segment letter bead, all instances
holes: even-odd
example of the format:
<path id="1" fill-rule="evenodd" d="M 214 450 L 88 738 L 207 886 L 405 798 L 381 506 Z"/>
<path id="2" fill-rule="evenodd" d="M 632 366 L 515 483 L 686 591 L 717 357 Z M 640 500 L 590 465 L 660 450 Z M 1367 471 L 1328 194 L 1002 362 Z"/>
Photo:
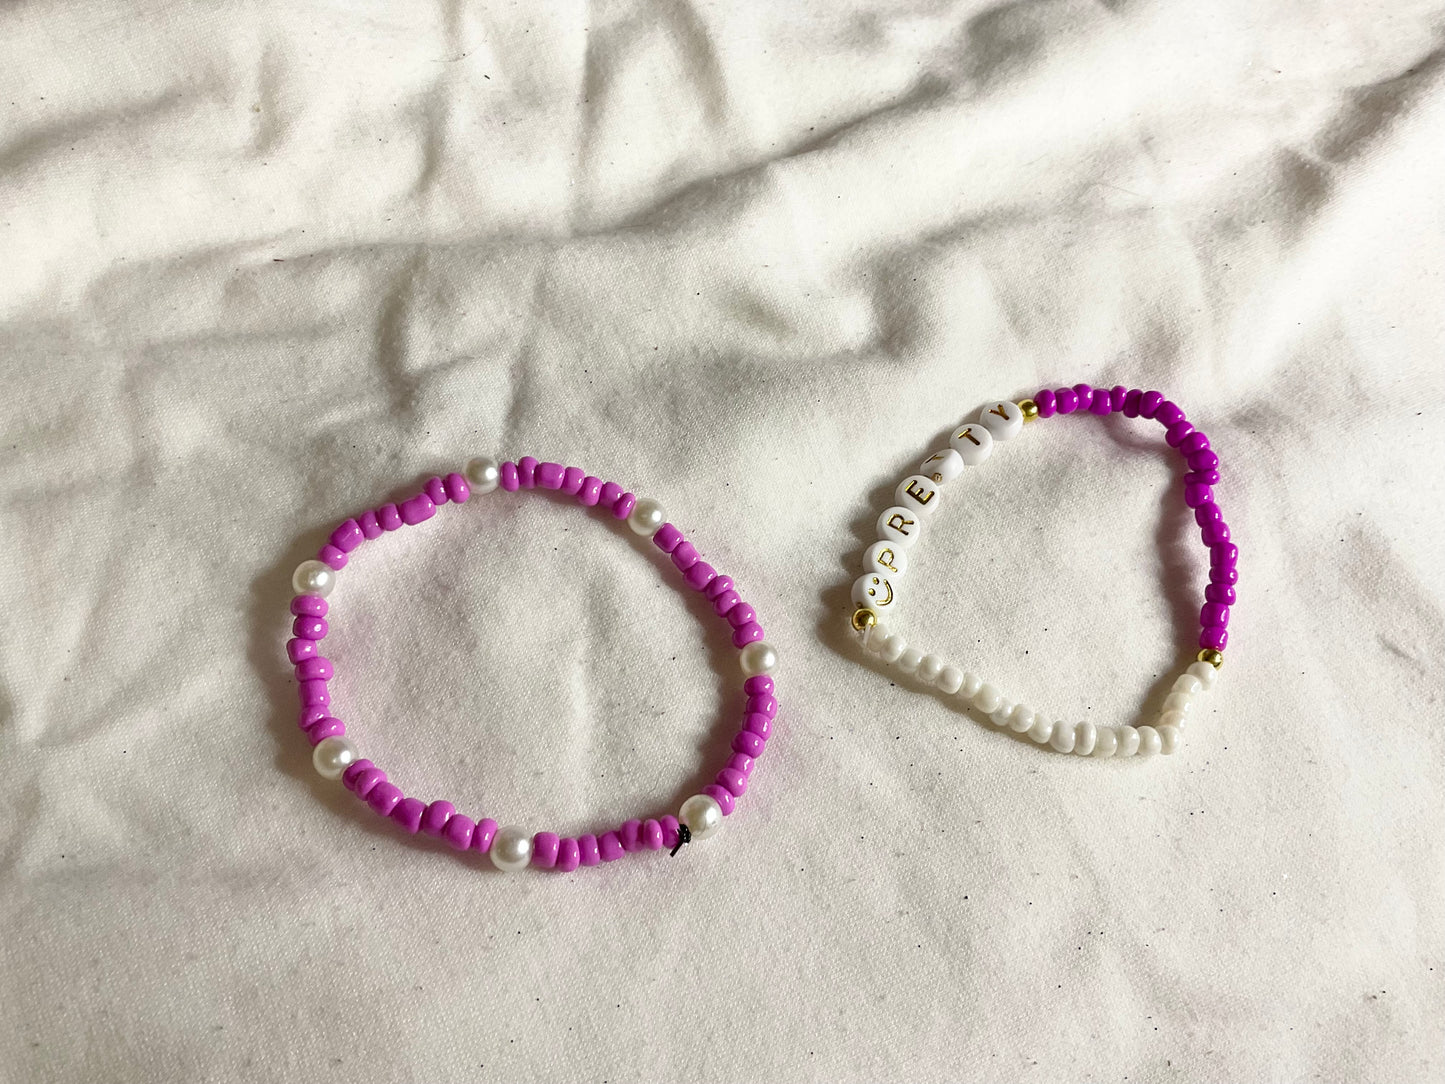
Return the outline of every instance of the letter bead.
<path id="1" fill-rule="evenodd" d="M 960 454 L 950 447 L 936 452 L 920 465 L 920 473 L 937 484 L 944 484 L 956 478 L 964 469 L 964 462 Z"/>
<path id="2" fill-rule="evenodd" d="M 950 439 L 950 445 L 960 456 L 966 466 L 976 466 L 984 462 L 992 451 L 994 437 L 988 428 L 979 423 L 968 423 L 955 430 Z"/>
<path id="3" fill-rule="evenodd" d="M 918 513 L 905 507 L 896 506 L 887 509 L 880 515 L 877 525 L 878 533 L 885 540 L 897 543 L 904 548 L 909 548 L 915 544 L 921 535 L 921 525 Z"/>
<path id="4" fill-rule="evenodd" d="M 1009 401 L 1000 401 L 987 407 L 980 413 L 979 422 L 989 430 L 995 441 L 1006 441 L 1011 439 L 1021 431 L 1023 424 L 1023 412 L 1016 403 Z"/>
<path id="5" fill-rule="evenodd" d="M 872 544 L 865 552 L 863 566 L 865 572 L 875 572 L 888 574 L 894 579 L 901 578 L 907 570 L 908 564 L 906 549 L 892 542 L 882 541 Z"/>
<path id="6" fill-rule="evenodd" d="M 939 491 L 931 480 L 921 475 L 913 475 L 901 482 L 895 492 L 895 499 L 900 506 L 909 508 L 922 515 L 932 515 L 939 506 Z"/>

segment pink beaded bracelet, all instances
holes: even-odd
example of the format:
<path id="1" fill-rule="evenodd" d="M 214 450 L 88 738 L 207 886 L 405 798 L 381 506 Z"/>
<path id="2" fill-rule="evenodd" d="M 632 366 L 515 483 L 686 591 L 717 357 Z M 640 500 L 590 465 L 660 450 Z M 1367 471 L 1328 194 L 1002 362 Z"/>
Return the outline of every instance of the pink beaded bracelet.
<path id="1" fill-rule="evenodd" d="M 665 517 L 661 505 L 572 467 L 525 458 L 499 464 L 483 457 L 468 462 L 466 472 L 431 478 L 417 495 L 346 520 L 332 532 L 316 559 L 301 563 L 293 577 L 293 637 L 285 647 L 299 684 L 300 725 L 313 746 L 313 764 L 324 779 L 338 779 L 380 816 L 388 817 L 406 831 L 444 839 L 454 850 L 487 853 L 495 867 L 509 872 L 529 865 L 566 872 L 618 859 L 627 853 L 668 848 L 674 855 L 685 843 L 714 836 L 748 790 L 754 765 L 768 741 L 778 709 L 772 675 L 778 661 L 752 606 L 742 600 L 732 579 L 718 573 Z M 573 837 L 499 826 L 495 820 L 462 815 L 447 801 L 426 802 L 407 796 L 346 737 L 346 725 L 332 714 L 328 682 L 335 672 L 331 662 L 320 655 L 320 644 L 327 634 L 328 597 L 354 550 L 385 533 L 427 521 L 440 505 L 465 503 L 473 492 L 491 492 L 499 487 L 508 492 L 539 487 L 572 496 L 582 507 L 602 509 L 652 541 L 671 561 L 688 587 L 703 594 L 731 628 L 743 673 L 746 699 L 741 727 L 731 742 L 732 755 L 710 785 L 684 802 L 677 816 L 629 820 L 612 830 Z"/>
<path id="2" fill-rule="evenodd" d="M 894 504 L 877 519 L 880 539 L 864 552 L 864 574 L 853 584 L 851 623 L 866 651 L 949 696 L 957 696 L 993 722 L 1062 753 L 1102 757 L 1174 753 L 1182 740 L 1182 728 L 1197 694 L 1212 687 L 1228 641 L 1227 627 L 1236 595 L 1238 553 L 1212 489 L 1220 481 L 1219 458 L 1206 435 L 1186 420 L 1183 410 L 1156 391 L 1078 386 L 1040 391 L 1031 400 L 993 402 L 951 434 L 948 448 L 935 453 L 897 487 Z M 1183 477 L 1183 498 L 1193 511 L 1211 562 L 1201 615 L 1197 658 L 1176 679 L 1153 725 L 1100 726 L 1056 720 L 1027 706 L 1009 701 L 991 684 L 909 644 L 899 633 L 883 626 L 901 609 L 898 585 L 908 566 L 910 548 L 922 537 L 924 522 L 938 510 L 942 486 L 988 458 L 995 444 L 1015 438 L 1027 421 L 1072 413 L 1113 414 L 1157 420 L 1165 429 L 1165 441 L 1183 455 L 1189 470 Z"/>

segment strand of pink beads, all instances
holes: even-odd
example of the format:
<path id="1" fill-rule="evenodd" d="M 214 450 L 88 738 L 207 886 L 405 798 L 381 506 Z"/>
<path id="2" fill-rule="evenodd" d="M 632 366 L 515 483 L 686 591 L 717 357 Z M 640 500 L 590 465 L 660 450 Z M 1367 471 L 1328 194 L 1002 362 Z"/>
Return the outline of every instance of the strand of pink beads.
<path id="1" fill-rule="evenodd" d="M 293 577 L 293 633 L 285 648 L 296 675 L 301 705 L 299 724 L 313 746 L 313 764 L 324 779 L 338 779 L 373 810 L 407 831 L 440 838 L 457 850 L 486 853 L 498 869 L 512 871 L 532 866 L 566 872 L 613 861 L 629 853 L 670 849 L 673 854 L 687 842 L 713 837 L 748 789 L 754 765 L 766 746 L 778 710 L 772 674 L 778 661 L 752 606 L 742 600 L 732 579 L 717 572 L 667 519 L 661 505 L 575 468 L 524 457 L 513 463 L 474 458 L 463 472 L 432 477 L 415 496 L 365 512 L 338 525 L 315 559 L 301 563 Z M 629 820 L 614 829 L 570 838 L 546 831 L 536 833 L 459 813 L 450 802 L 409 798 L 380 768 L 360 755 L 343 722 L 332 714 L 328 684 L 334 665 L 319 652 L 327 632 L 328 597 L 354 550 L 384 533 L 431 519 L 440 505 L 465 503 L 472 494 L 498 490 L 542 488 L 573 496 L 582 507 L 603 509 L 667 553 L 687 587 L 704 594 L 717 614 L 729 623 L 744 677 L 745 702 L 742 725 L 731 744 L 732 754 L 713 782 L 684 802 L 676 816 Z"/>

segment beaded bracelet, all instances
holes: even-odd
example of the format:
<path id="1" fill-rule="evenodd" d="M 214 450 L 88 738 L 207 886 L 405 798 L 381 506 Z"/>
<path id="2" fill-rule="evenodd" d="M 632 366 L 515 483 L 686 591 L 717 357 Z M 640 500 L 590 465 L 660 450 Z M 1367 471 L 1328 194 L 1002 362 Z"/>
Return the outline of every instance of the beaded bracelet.
<path id="1" fill-rule="evenodd" d="M 897 487 L 894 506 L 885 510 L 876 522 L 880 539 L 864 553 L 864 575 L 853 584 L 851 625 L 867 651 L 948 696 L 957 695 L 1001 728 L 1006 727 L 1058 752 L 1101 757 L 1174 753 L 1180 744 L 1183 725 L 1197 694 L 1212 687 L 1228 640 L 1227 625 L 1236 594 L 1238 552 L 1211 488 L 1219 482 L 1219 459 L 1207 436 L 1186 420 L 1183 410 L 1158 392 L 1123 388 L 1102 389 L 1080 384 L 1073 387 L 1039 391 L 1033 399 L 995 402 L 982 410 L 977 421 L 965 423 L 951 434 L 948 448 L 935 453 Z M 1106 726 L 1052 720 L 1028 706 L 1008 701 L 995 686 L 907 643 L 901 635 L 883 626 L 899 608 L 898 584 L 909 566 L 909 552 L 922 535 L 924 522 L 938 510 L 941 487 L 988 458 L 995 444 L 1015 437 L 1027 421 L 1072 413 L 1111 414 L 1155 419 L 1166 428 L 1165 441 L 1185 457 L 1189 470 L 1184 476 L 1184 501 L 1192 509 L 1210 555 L 1209 581 L 1200 615 L 1200 649 L 1195 661 L 1176 679 L 1153 725 Z"/>
<path id="2" fill-rule="evenodd" d="M 742 600 L 732 579 L 718 573 L 665 517 L 662 506 L 577 469 L 524 457 L 512 463 L 473 458 L 462 473 L 430 478 L 418 494 L 347 520 L 335 529 L 315 559 L 301 563 L 293 577 L 293 635 L 285 647 L 299 683 L 300 725 L 313 746 L 313 766 L 326 780 L 339 779 L 378 814 L 389 818 L 406 831 L 440 838 L 456 850 L 486 853 L 498 869 L 512 871 L 529 865 L 566 872 L 615 860 L 627 853 L 668 848 L 674 856 L 683 845 L 715 835 L 747 790 L 756 758 L 763 754 L 778 708 L 771 675 L 778 661 L 751 606 Z M 573 837 L 500 826 L 493 819 L 464 816 L 448 801 L 425 802 L 405 795 L 380 768 L 361 756 L 341 720 L 333 716 L 327 682 L 334 672 L 332 663 L 318 653 L 327 631 L 328 598 L 350 556 L 363 542 L 431 518 L 439 505 L 465 503 L 472 492 L 491 492 L 499 487 L 508 492 L 539 487 L 572 496 L 581 506 L 608 511 L 667 554 L 689 588 L 702 593 L 732 628 L 732 643 L 738 648 L 747 699 L 742 727 L 731 742 L 732 755 L 710 785 L 684 802 L 677 816 L 628 820 L 616 829 Z"/>

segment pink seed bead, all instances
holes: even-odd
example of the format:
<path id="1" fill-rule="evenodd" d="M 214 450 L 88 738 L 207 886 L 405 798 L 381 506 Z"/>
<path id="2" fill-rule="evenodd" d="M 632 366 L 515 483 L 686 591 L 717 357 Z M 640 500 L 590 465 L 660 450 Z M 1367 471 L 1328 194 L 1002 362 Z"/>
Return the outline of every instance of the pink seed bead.
<path id="1" fill-rule="evenodd" d="M 1184 475 L 1183 480 L 1185 484 L 1200 484 L 1212 486 L 1217 485 L 1221 479 L 1218 469 L 1209 469 L 1198 471 L 1190 471 Z"/>
<path id="2" fill-rule="evenodd" d="M 387 503 L 379 507 L 376 511 L 377 521 L 384 531 L 388 532 L 398 530 L 403 524 L 402 514 L 395 503 Z"/>
<path id="3" fill-rule="evenodd" d="M 642 849 L 642 842 L 641 838 L 642 824 L 641 820 L 633 819 L 625 822 L 618 830 L 618 836 L 625 851 L 632 853 Z"/>
<path id="4" fill-rule="evenodd" d="M 329 610 L 329 606 L 325 599 L 318 596 L 306 595 L 294 596 L 290 604 L 290 612 L 295 616 L 302 616 L 325 617 Z"/>
<path id="5" fill-rule="evenodd" d="M 774 682 L 772 676 L 765 674 L 759 674 L 748 678 L 743 685 L 744 692 L 750 696 L 774 692 Z"/>
<path id="6" fill-rule="evenodd" d="M 330 696 L 326 681 L 322 680 L 306 680 L 298 683 L 298 693 L 302 707 L 325 706 L 330 704 Z"/>
<path id="7" fill-rule="evenodd" d="M 539 868 L 548 869 L 554 868 L 557 864 L 560 841 L 560 837 L 555 833 L 543 831 L 534 834 L 531 864 Z"/>
<path id="8" fill-rule="evenodd" d="M 1212 522 L 1220 522 L 1223 518 L 1222 511 L 1214 501 L 1210 500 L 1203 503 L 1195 508 L 1195 521 L 1201 528 Z"/>
<path id="9" fill-rule="evenodd" d="M 484 818 L 476 822 L 471 843 L 471 849 L 484 853 L 488 853 L 498 830 L 498 825 L 496 821 L 490 818 Z"/>
<path id="10" fill-rule="evenodd" d="M 636 495 L 630 492 L 623 492 L 611 506 L 614 518 L 620 520 L 626 520 L 637 503 Z"/>
<path id="11" fill-rule="evenodd" d="M 643 822 L 641 836 L 642 843 L 649 850 L 660 850 L 663 845 L 663 830 L 661 824 L 655 819 L 648 819 Z"/>
<path id="12" fill-rule="evenodd" d="M 469 499 L 471 491 L 468 481 L 461 473 L 452 472 L 447 474 L 443 480 L 447 497 L 454 503 L 459 504 L 465 503 Z"/>
<path id="13" fill-rule="evenodd" d="M 299 637 L 288 640 L 286 648 L 288 658 L 291 663 L 297 664 L 307 658 L 316 657 L 320 652 L 316 641 Z"/>
<path id="14" fill-rule="evenodd" d="M 724 615 L 725 620 L 735 629 L 754 621 L 756 615 L 754 608 L 745 602 L 740 601 Z"/>
<path id="15" fill-rule="evenodd" d="M 320 720 L 330 717 L 329 708 L 318 706 L 313 707 L 303 707 L 298 714 L 298 725 L 303 731 L 307 731 Z"/>
<path id="16" fill-rule="evenodd" d="M 560 839 L 555 868 L 561 872 L 571 872 L 576 870 L 580 864 L 580 852 L 577 840 L 569 837 Z"/>
<path id="17" fill-rule="evenodd" d="M 329 737 L 339 737 L 345 734 L 345 724 L 339 719 L 329 716 L 315 723 L 305 731 L 309 742 L 314 746 Z"/>
<path id="18" fill-rule="evenodd" d="M 725 767 L 732 770 L 736 771 L 746 778 L 750 778 L 754 765 L 754 758 L 746 754 L 734 752 L 729 758 Z"/>
<path id="19" fill-rule="evenodd" d="M 377 767 L 373 766 L 357 777 L 353 791 L 361 798 L 365 800 L 376 786 L 386 782 L 386 773 Z"/>
<path id="20" fill-rule="evenodd" d="M 319 549 L 317 558 L 334 570 L 339 571 L 347 565 L 348 561 L 347 554 L 332 544 L 328 542 Z"/>
<path id="21" fill-rule="evenodd" d="M 695 546 L 684 539 L 671 553 L 671 558 L 674 565 L 678 570 L 685 573 L 699 561 L 700 555 Z"/>
<path id="22" fill-rule="evenodd" d="M 565 467 L 560 464 L 548 462 L 538 464 L 535 474 L 535 480 L 537 485 L 550 490 L 560 490 L 565 474 Z"/>
<path id="23" fill-rule="evenodd" d="M 598 839 L 599 858 L 603 862 L 614 862 L 624 856 L 625 851 L 616 832 L 609 831 L 602 834 Z"/>
<path id="24" fill-rule="evenodd" d="M 758 712 L 754 712 L 745 716 L 744 729 L 758 736 L 765 741 L 770 737 L 772 726 L 772 718 L 768 715 Z"/>
<path id="25" fill-rule="evenodd" d="M 755 621 L 743 625 L 735 630 L 732 637 L 732 642 L 736 648 L 741 649 L 750 643 L 760 641 L 765 638 L 765 632 L 762 626 Z"/>
<path id="26" fill-rule="evenodd" d="M 729 816 L 735 809 L 736 800 L 733 794 L 723 786 L 715 782 L 702 788 L 701 793 L 713 798 L 718 804 L 724 817 Z"/>
<path id="27" fill-rule="evenodd" d="M 1231 607 L 1236 601 L 1236 593 L 1235 588 L 1224 584 L 1208 583 L 1205 589 L 1205 597 L 1207 601 Z"/>
<path id="28" fill-rule="evenodd" d="M 1228 639 L 1228 632 L 1222 627 L 1210 627 L 1202 630 L 1199 639 L 1200 647 L 1223 651 L 1227 645 Z"/>
<path id="29" fill-rule="evenodd" d="M 1187 438 L 1195 432 L 1193 424 L 1185 420 L 1181 420 L 1169 426 L 1166 432 L 1166 443 L 1171 447 L 1180 447 Z"/>
<path id="30" fill-rule="evenodd" d="M 420 830 L 423 834 L 435 838 L 442 836 L 446 826 L 455 813 L 455 808 L 452 803 L 440 799 L 429 804 L 422 816 L 420 824 Z"/>
<path id="31" fill-rule="evenodd" d="M 601 479 L 590 475 L 584 478 L 577 493 L 578 502 L 585 507 L 595 507 L 599 502 L 603 484 Z"/>
<path id="32" fill-rule="evenodd" d="M 372 761 L 365 759 L 359 759 L 347 767 L 344 771 L 341 780 L 346 789 L 354 791 L 361 775 L 375 767 Z"/>
<path id="33" fill-rule="evenodd" d="M 747 791 L 747 778 L 740 773 L 726 767 L 717 773 L 715 780 L 717 784 L 725 788 L 735 797 L 742 797 Z"/>
<path id="34" fill-rule="evenodd" d="M 734 581 L 728 576 L 719 574 L 707 587 L 704 591 L 705 597 L 711 601 L 715 601 L 720 596 L 734 588 Z"/>
<path id="35" fill-rule="evenodd" d="M 360 546 L 365 539 L 364 535 L 358 522 L 354 519 L 348 519 L 334 529 L 330 536 L 330 543 L 344 552 L 348 553 Z"/>
<path id="36" fill-rule="evenodd" d="M 292 629 L 295 636 L 302 639 L 317 641 L 325 638 L 329 630 L 328 624 L 323 618 L 303 616 L 298 616 L 293 621 Z"/>
<path id="37" fill-rule="evenodd" d="M 1139 416 L 1140 399 L 1143 393 L 1140 389 L 1131 389 L 1126 393 L 1121 411 L 1126 417 L 1135 418 Z"/>
<path id="38" fill-rule="evenodd" d="M 1237 584 L 1239 577 L 1237 566 L 1220 566 L 1216 565 L 1211 567 L 1209 577 L 1211 583 L 1227 585 L 1231 586 Z"/>
<path id="39" fill-rule="evenodd" d="M 560 491 L 565 494 L 573 497 L 578 494 L 586 477 L 585 472 L 580 468 L 569 466 L 565 469 Z"/>
<path id="40" fill-rule="evenodd" d="M 665 553 L 671 554 L 684 540 L 682 532 L 674 525 L 670 523 L 664 523 L 653 535 L 652 540 L 657 547 Z"/>
<path id="41" fill-rule="evenodd" d="M 776 718 L 778 710 L 778 703 L 774 696 L 766 693 L 762 694 L 755 694 L 749 698 L 745 706 L 745 712 L 766 714 L 770 719 Z"/>
<path id="42" fill-rule="evenodd" d="M 1162 393 L 1150 390 L 1143 393 L 1140 400 L 1139 413 L 1141 417 L 1151 420 L 1164 400 Z"/>
<path id="43" fill-rule="evenodd" d="M 1238 546 L 1232 543 L 1222 543 L 1211 547 L 1210 552 L 1211 565 L 1218 567 L 1233 567 L 1237 564 L 1238 552 Z"/>
<path id="44" fill-rule="evenodd" d="M 536 471 L 539 464 L 535 458 L 530 456 L 524 456 L 517 461 L 519 485 L 523 488 L 534 488 L 536 484 Z"/>
<path id="45" fill-rule="evenodd" d="M 1123 385 L 1115 385 L 1109 392 L 1110 407 L 1113 412 L 1118 412 L 1122 410 L 1125 401 L 1127 397 L 1128 391 Z"/>
<path id="46" fill-rule="evenodd" d="M 661 825 L 663 837 L 663 847 L 669 849 L 678 845 L 679 839 L 679 823 L 676 817 L 670 814 L 658 819 Z"/>
<path id="47" fill-rule="evenodd" d="M 600 851 L 597 836 L 590 834 L 585 834 L 577 837 L 581 866 L 597 866 L 600 862 Z"/>
<path id="48" fill-rule="evenodd" d="M 426 805 L 418 799 L 404 796 L 401 801 L 397 803 L 391 811 L 390 816 L 410 834 L 417 834 L 420 824 Z"/>
<path id="49" fill-rule="evenodd" d="M 517 464 L 506 460 L 499 469 L 499 484 L 501 489 L 508 492 L 516 492 L 520 486 L 520 476 Z"/>
<path id="50" fill-rule="evenodd" d="M 1201 537 L 1206 546 L 1211 546 L 1230 541 L 1230 531 L 1228 525 L 1222 521 L 1208 523 L 1201 529 Z"/>
<path id="51" fill-rule="evenodd" d="M 1207 602 L 1201 609 L 1200 622 L 1201 626 L 1207 628 L 1212 627 L 1227 628 L 1231 609 L 1225 605 Z"/>
<path id="52" fill-rule="evenodd" d="M 296 676 L 299 681 L 319 680 L 324 681 L 331 679 L 334 675 L 334 669 L 332 663 L 324 657 L 317 656 L 304 660 L 296 666 Z"/>
<path id="53" fill-rule="evenodd" d="M 1071 414 L 1078 406 L 1078 399 L 1077 392 L 1071 388 L 1060 388 L 1055 392 L 1058 414 L 1063 415 Z"/>
<path id="54" fill-rule="evenodd" d="M 1211 449 L 1205 449 L 1188 456 L 1186 461 L 1191 469 L 1196 471 L 1213 470 L 1217 469 L 1220 461 L 1218 455 Z"/>
<path id="55" fill-rule="evenodd" d="M 1089 411 L 1096 416 L 1105 416 L 1113 411 L 1111 391 L 1100 388 L 1094 390 Z"/>
<path id="56" fill-rule="evenodd" d="M 717 575 L 712 566 L 703 561 L 699 560 L 686 570 L 683 579 L 687 586 L 695 590 L 703 590 Z"/>
<path id="57" fill-rule="evenodd" d="M 1185 418 L 1184 411 L 1176 404 L 1169 400 L 1165 400 L 1158 407 L 1154 415 L 1155 419 L 1167 428 L 1173 426 Z"/>
<path id="58" fill-rule="evenodd" d="M 1184 438 L 1179 445 L 1179 451 L 1186 457 L 1196 452 L 1208 449 L 1210 445 L 1209 438 L 1203 432 L 1196 430 Z"/>
<path id="59" fill-rule="evenodd" d="M 1090 384 L 1080 382 L 1073 387 L 1076 397 L 1075 411 L 1080 412 L 1089 412 L 1093 406 L 1094 390 Z"/>
<path id="60" fill-rule="evenodd" d="M 358 523 L 365 539 L 372 540 L 378 537 L 384 532 L 375 511 L 367 510 L 358 517 Z"/>
<path id="61" fill-rule="evenodd" d="M 470 847 L 475 827 L 474 821 L 468 816 L 461 814 L 454 814 L 448 821 L 443 832 L 443 838 L 453 848 L 459 851 L 465 851 Z"/>
<path id="62" fill-rule="evenodd" d="M 432 517 L 436 510 L 436 505 L 429 495 L 423 492 L 405 500 L 400 504 L 399 509 L 403 522 L 408 525 L 416 525 Z"/>
<path id="63" fill-rule="evenodd" d="M 1213 490 L 1210 486 L 1192 483 L 1186 485 L 1184 491 L 1185 505 L 1191 508 L 1197 508 L 1204 504 L 1213 501 Z"/>
<path id="64" fill-rule="evenodd" d="M 1041 389 L 1034 397 L 1035 401 L 1039 408 L 1039 417 L 1044 418 L 1052 417 L 1057 411 L 1056 393 L 1051 389 Z"/>
<path id="65" fill-rule="evenodd" d="M 609 481 L 602 485 L 599 496 L 599 502 L 602 507 L 611 510 L 624 492 L 623 487 L 617 483 Z"/>
<path id="66" fill-rule="evenodd" d="M 438 476 L 433 476 L 426 481 L 422 490 L 436 507 L 442 506 L 448 502 L 448 496 L 443 479 Z"/>
<path id="67" fill-rule="evenodd" d="M 734 735 L 731 745 L 732 749 L 739 753 L 755 758 L 761 756 L 767 744 L 764 739 L 751 731 L 743 730 Z"/>
<path id="68" fill-rule="evenodd" d="M 728 590 L 713 598 L 713 609 L 719 616 L 723 616 L 734 606 L 742 600 L 735 590 Z"/>

